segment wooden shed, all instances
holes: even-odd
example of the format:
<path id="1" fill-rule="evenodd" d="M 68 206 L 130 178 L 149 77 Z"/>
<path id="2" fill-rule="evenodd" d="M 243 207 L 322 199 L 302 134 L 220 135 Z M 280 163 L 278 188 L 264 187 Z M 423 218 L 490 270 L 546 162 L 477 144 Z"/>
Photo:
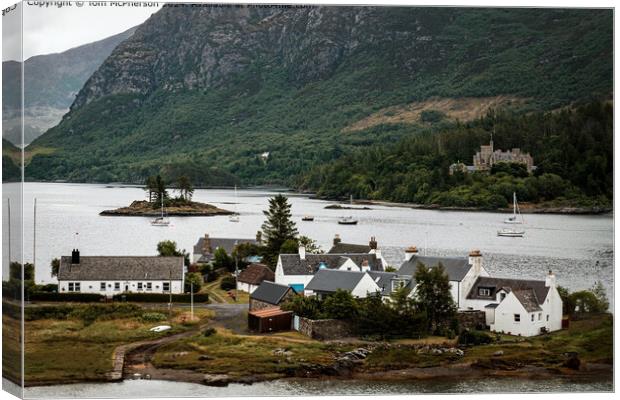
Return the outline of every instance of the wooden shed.
<path id="1" fill-rule="evenodd" d="M 279 308 L 270 308 L 261 310 L 251 311 L 248 314 L 248 326 L 250 331 L 261 333 L 266 333 L 282 331 L 287 331 L 291 329 L 292 319 L 292 311 L 284 311 Z"/>

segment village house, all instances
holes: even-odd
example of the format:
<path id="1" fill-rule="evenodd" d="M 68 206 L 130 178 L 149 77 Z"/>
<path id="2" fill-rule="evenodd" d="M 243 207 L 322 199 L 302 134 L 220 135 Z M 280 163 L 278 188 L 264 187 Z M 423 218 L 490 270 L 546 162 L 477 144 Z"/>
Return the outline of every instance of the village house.
<path id="1" fill-rule="evenodd" d="M 351 293 L 355 297 L 364 298 L 370 295 L 374 295 L 381 292 L 381 288 L 377 284 L 368 272 L 349 271 L 345 270 L 321 268 L 313 277 L 305 288 L 304 293 L 307 296 L 317 296 L 320 298 L 334 293 L 338 290 L 345 290 Z"/>
<path id="2" fill-rule="evenodd" d="M 249 300 L 249 311 L 277 308 L 284 302 L 297 295 L 296 291 L 291 287 L 274 283 L 269 281 L 263 281 L 251 294 Z"/>
<path id="3" fill-rule="evenodd" d="M 183 293 L 185 268 L 183 257 L 137 256 L 81 256 L 79 250 L 73 250 L 72 256 L 61 256 L 58 274 L 58 285 L 60 293 L 76 292 L 101 294 L 108 297 L 125 292 L 142 293 Z"/>
<path id="4" fill-rule="evenodd" d="M 333 240 L 333 244 L 331 248 L 327 253 L 328 254 L 376 254 L 377 257 L 380 258 L 384 266 L 388 265 L 381 252 L 378 247 L 378 243 L 375 237 L 371 237 L 368 244 L 359 244 L 343 243 L 339 234 L 336 234 Z"/>
<path id="5" fill-rule="evenodd" d="M 241 244 L 261 244 L 261 233 L 258 231 L 256 239 L 238 238 L 218 238 L 210 237 L 208 233 L 199 239 L 193 248 L 193 253 L 192 257 L 193 263 L 200 264 L 206 264 L 212 261 L 214 256 L 215 251 L 219 248 L 224 249 L 228 255 L 231 255 L 236 245 Z M 251 260 L 256 262 L 256 259 Z"/>
<path id="6" fill-rule="evenodd" d="M 275 274 L 275 282 L 279 284 L 286 285 L 294 288 L 296 292 L 303 293 L 307 285 L 312 279 L 317 271 L 321 269 L 336 269 L 344 271 L 366 272 L 369 271 L 384 271 L 384 265 L 381 257 L 374 253 L 352 254 L 306 254 L 305 247 L 300 245 L 298 254 L 280 254 L 277 262 Z"/>
<path id="7" fill-rule="evenodd" d="M 242 271 L 238 274 L 236 281 L 236 289 L 242 291 L 252 294 L 264 280 L 273 282 L 275 279 L 275 274 L 269 267 L 263 264 L 254 263 L 249 265 Z"/>
<path id="8" fill-rule="evenodd" d="M 430 268 L 436 267 L 441 264 L 449 278 L 451 295 L 458 309 L 463 310 L 469 309 L 469 305 L 467 296 L 477 279 L 482 276 L 485 277 L 490 276 L 483 266 L 483 257 L 479 250 L 472 250 L 468 257 L 445 257 L 423 256 L 419 255 L 417 248 L 413 246 L 406 249 L 405 261 L 397 271 L 398 275 L 410 277 L 413 280 L 418 264 L 421 263 Z M 410 295 L 413 296 L 415 289 L 415 282 L 412 285 L 413 289 Z"/>
<path id="9" fill-rule="evenodd" d="M 400 275 L 394 272 L 370 271 L 368 273 L 380 289 L 381 296 L 385 301 L 391 298 L 391 294 L 402 288 L 405 288 L 410 291 L 415 285 L 415 281 L 412 276 Z"/>
<path id="10" fill-rule="evenodd" d="M 486 323 L 492 331 L 524 336 L 534 336 L 546 332 L 556 331 L 562 329 L 562 316 L 563 304 L 557 288 L 555 275 L 550 271 L 544 281 L 483 277 L 478 278 L 467 297 L 470 302 L 471 308 L 486 311 Z"/>

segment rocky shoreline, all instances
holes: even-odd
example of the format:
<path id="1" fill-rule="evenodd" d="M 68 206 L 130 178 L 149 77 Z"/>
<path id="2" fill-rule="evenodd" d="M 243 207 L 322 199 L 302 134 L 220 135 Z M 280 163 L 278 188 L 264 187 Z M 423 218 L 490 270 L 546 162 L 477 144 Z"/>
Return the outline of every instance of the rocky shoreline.
<path id="1" fill-rule="evenodd" d="M 174 205 L 167 207 L 165 211 L 168 216 L 208 216 L 231 215 L 235 214 L 234 212 L 216 207 L 210 204 L 195 202 L 181 205 Z M 161 210 L 153 208 L 152 204 L 146 201 L 133 201 L 130 206 L 111 210 L 105 210 L 99 213 L 99 215 L 106 216 L 132 216 L 157 217 L 161 215 Z"/>

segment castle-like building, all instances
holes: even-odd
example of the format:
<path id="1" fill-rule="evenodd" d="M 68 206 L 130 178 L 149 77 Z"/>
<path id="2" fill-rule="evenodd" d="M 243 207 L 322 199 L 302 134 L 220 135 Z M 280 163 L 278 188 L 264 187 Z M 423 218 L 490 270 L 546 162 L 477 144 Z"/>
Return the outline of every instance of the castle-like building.
<path id="1" fill-rule="evenodd" d="M 456 171 L 469 172 L 474 172 L 479 171 L 484 172 L 490 170 L 494 164 L 502 162 L 509 163 L 515 163 L 524 164 L 529 174 L 530 173 L 537 168 L 533 164 L 533 157 L 528 153 L 521 152 L 520 148 L 514 148 L 508 151 L 496 150 L 494 148 L 493 141 L 492 139 L 488 145 L 481 145 L 479 150 L 473 157 L 473 166 L 468 166 L 462 163 L 455 163 L 450 166 L 450 174 L 452 174 Z"/>

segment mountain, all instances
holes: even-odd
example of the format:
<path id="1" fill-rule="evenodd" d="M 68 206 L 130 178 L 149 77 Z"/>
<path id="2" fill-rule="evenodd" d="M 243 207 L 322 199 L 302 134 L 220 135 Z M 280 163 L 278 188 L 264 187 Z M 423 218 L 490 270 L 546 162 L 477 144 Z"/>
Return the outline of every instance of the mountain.
<path id="1" fill-rule="evenodd" d="M 74 101 L 75 97 L 86 81 L 108 56 L 117 45 L 132 35 L 136 27 L 105 39 L 70 49 L 61 53 L 34 56 L 26 60 L 24 64 L 24 88 L 25 113 L 24 141 L 26 145 L 41 134 L 58 123 Z M 20 132 L 20 84 L 21 64 L 16 61 L 6 61 L 2 63 L 3 75 L 3 120 L 4 130 L 3 137 L 16 144 L 21 143 Z"/>
<path id="2" fill-rule="evenodd" d="M 32 158 L 25 172 L 30 180 L 111 181 L 142 182 L 149 174 L 162 173 L 170 179 L 186 170 L 196 184 L 293 184 L 302 173 L 359 149 L 363 149 L 432 131 L 463 120 L 479 118 L 491 108 L 509 108 L 525 112 L 554 109 L 578 101 L 611 97 L 612 89 L 612 11 L 575 9 L 500 9 L 460 8 L 223 6 L 189 7 L 166 6 L 139 27 L 133 36 L 119 45 L 84 85 L 62 121 L 28 146 Z"/>

